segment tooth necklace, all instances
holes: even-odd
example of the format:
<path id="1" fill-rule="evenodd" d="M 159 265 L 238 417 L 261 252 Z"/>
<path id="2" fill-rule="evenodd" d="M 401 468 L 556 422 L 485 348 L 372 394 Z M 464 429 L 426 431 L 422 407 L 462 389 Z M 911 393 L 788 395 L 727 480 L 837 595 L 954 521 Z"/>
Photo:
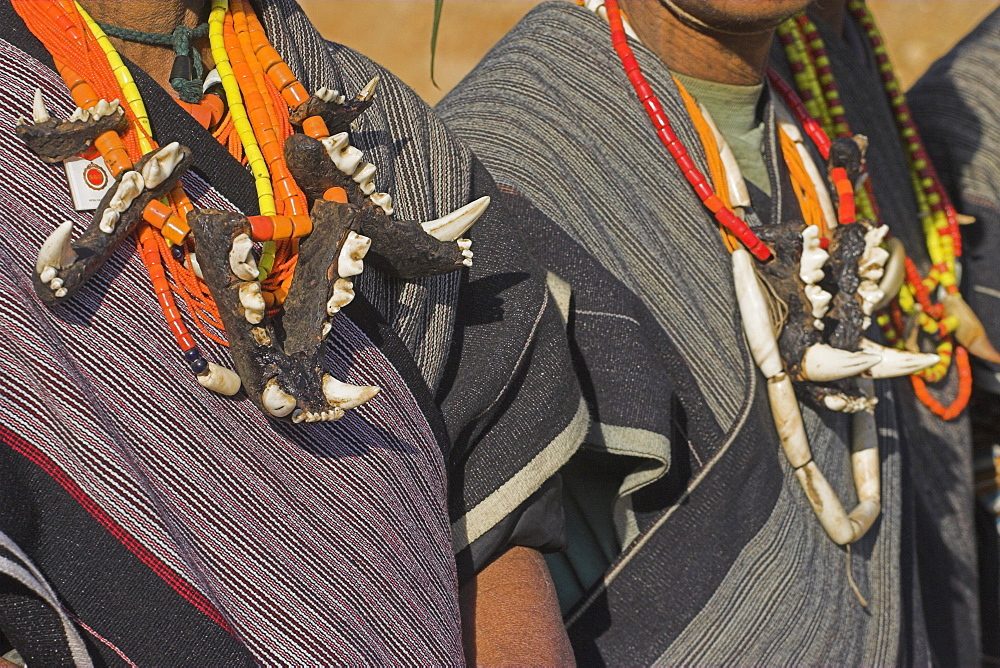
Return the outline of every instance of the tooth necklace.
<path id="1" fill-rule="evenodd" d="M 920 329 L 937 340 L 936 351 L 940 357 L 940 362 L 909 377 L 916 395 L 933 413 L 946 420 L 957 418 L 968 404 L 972 388 L 972 376 L 968 351 L 992 361 L 1000 361 L 978 319 L 961 297 L 957 287 L 956 260 L 961 254 L 961 240 L 957 225 L 963 217 L 956 213 L 926 153 L 876 26 L 863 2 L 851 2 L 848 6 L 869 39 L 907 155 L 932 267 L 922 279 L 915 264 L 904 252 L 899 241 L 890 240 L 894 256 L 887 267 L 886 296 L 878 308 L 889 307 L 877 318 L 888 341 L 900 349 L 907 345 L 903 315 L 914 318 Z M 778 31 L 806 112 L 817 120 L 830 136 L 850 136 L 851 132 L 823 40 L 813 22 L 803 13 L 784 22 Z M 957 367 L 959 380 L 958 394 L 949 406 L 944 406 L 928 392 L 926 383 L 940 381 L 946 376 L 952 357 Z M 858 207 L 866 218 L 879 219 L 872 183 L 867 179 L 864 191 L 858 192 Z M 940 289 L 945 293 L 942 301 L 932 302 L 930 296 Z"/>
<path id="2" fill-rule="evenodd" d="M 782 447 L 822 527 L 836 544 L 850 544 L 864 536 L 880 513 L 880 488 L 874 389 L 871 377 L 902 375 L 937 362 L 937 356 L 911 354 L 882 347 L 861 337 L 861 331 L 880 295 L 877 284 L 888 254 L 879 247 L 887 229 L 856 220 L 851 171 L 860 170 L 862 148 L 852 140 L 842 140 L 835 148 L 836 159 L 831 161 L 830 178 L 838 197 L 835 206 L 794 122 L 779 121 L 783 151 L 807 225 L 798 227 L 781 224 L 752 230 L 739 218 L 751 201 L 734 156 L 708 115 L 681 87 L 681 93 L 705 147 L 714 181 L 725 186 L 716 191 L 700 173 L 675 134 L 630 49 L 617 0 L 606 0 L 604 4 L 611 29 L 612 43 L 639 98 L 661 139 L 705 205 L 728 231 L 727 244 L 731 252 L 735 288 L 743 327 L 753 358 L 765 377 L 773 419 Z M 848 514 L 812 457 L 792 377 L 800 381 L 799 390 L 821 406 L 851 414 L 851 458 L 858 505 Z M 776 323 L 762 283 L 786 299 L 787 314 Z M 805 123 L 807 134 L 829 154 L 832 143 L 815 123 Z M 830 256 L 824 248 L 828 244 L 840 261 L 829 280 L 822 269 Z M 825 227 L 832 232 L 832 244 L 820 231 Z M 838 293 L 834 296 L 822 286 L 830 286 Z M 751 251 L 736 247 L 736 239 Z"/>
<path id="3" fill-rule="evenodd" d="M 347 128 L 370 105 L 377 77 L 352 101 L 324 87 L 311 97 L 267 40 L 262 27 L 247 0 L 213 0 L 208 29 L 210 44 L 237 141 L 229 139 L 230 153 L 244 156 L 255 182 L 260 215 L 248 218 L 223 212 L 195 211 L 179 180 L 193 159 L 189 150 L 175 143 L 161 148 L 153 141 L 147 110 L 129 70 L 101 29 L 78 4 L 51 0 L 13 0 L 14 7 L 51 54 L 79 109 L 68 122 L 50 119 L 39 89 L 35 95 L 32 126 L 20 121 L 16 133 L 46 162 L 56 162 L 96 146 L 117 182 L 88 230 L 71 244 L 72 220 L 59 226 L 40 248 L 34 279 L 36 293 L 49 304 L 71 298 L 123 238 L 136 229 L 141 257 L 168 325 L 199 384 L 228 396 L 243 388 L 270 417 L 312 422 L 335 419 L 376 395 L 378 388 L 343 384 L 319 368 L 332 317 L 355 296 L 350 278 L 360 273 L 371 241 L 360 229 L 389 242 L 382 256 L 387 268 L 402 277 L 432 275 L 471 266 L 471 241 L 459 238 L 485 210 L 490 200 L 484 197 L 433 222 L 393 221 L 390 195 L 374 191 L 375 170 L 348 141 Z M 189 332 L 173 297 L 180 294 L 199 329 L 209 338 L 231 346 L 239 374 L 205 359 Z M 285 310 L 286 340 L 279 342 L 269 319 L 287 300 L 295 274 L 302 274 L 293 314 Z M 190 231 L 197 223 L 202 255 L 214 258 L 210 267 L 199 263 Z M 318 313 L 308 295 L 328 289 Z M 253 242 L 264 243 L 259 260 L 254 255 Z M 300 243 L 310 246 L 308 258 L 300 253 Z M 288 164 L 294 158 L 298 166 L 294 176 Z M 324 230 L 311 236 L 315 224 Z"/>

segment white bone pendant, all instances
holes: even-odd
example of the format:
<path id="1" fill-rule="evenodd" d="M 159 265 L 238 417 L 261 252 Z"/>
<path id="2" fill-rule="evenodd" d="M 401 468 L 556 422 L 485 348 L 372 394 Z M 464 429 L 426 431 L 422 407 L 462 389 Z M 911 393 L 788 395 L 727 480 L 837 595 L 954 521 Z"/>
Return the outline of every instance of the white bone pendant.
<path id="1" fill-rule="evenodd" d="M 800 468 L 810 461 L 812 457 L 801 413 L 791 380 L 783 371 L 768 381 L 767 390 L 773 418 L 786 458 L 793 468 Z"/>
<path id="2" fill-rule="evenodd" d="M 342 278 L 348 278 L 362 273 L 364 268 L 363 259 L 371 246 L 371 239 L 350 231 L 341 248 L 337 263 L 338 274 Z"/>
<path id="3" fill-rule="evenodd" d="M 228 396 L 234 395 L 241 389 L 241 380 L 237 373 L 231 370 L 211 362 L 209 362 L 206 370 L 200 374 L 196 375 L 197 381 L 204 387 L 212 391 Z"/>
<path id="4" fill-rule="evenodd" d="M 487 209 L 490 203 L 490 196 L 484 196 L 438 219 L 421 223 L 422 228 L 429 234 L 440 241 L 453 241 L 464 235 Z"/>
<path id="5" fill-rule="evenodd" d="M 783 367 L 774 332 L 770 320 L 766 301 L 753 268 L 753 259 L 745 249 L 737 249 L 730 255 L 733 266 L 734 284 L 744 331 L 754 360 L 766 378 L 773 378 L 782 371 Z"/>

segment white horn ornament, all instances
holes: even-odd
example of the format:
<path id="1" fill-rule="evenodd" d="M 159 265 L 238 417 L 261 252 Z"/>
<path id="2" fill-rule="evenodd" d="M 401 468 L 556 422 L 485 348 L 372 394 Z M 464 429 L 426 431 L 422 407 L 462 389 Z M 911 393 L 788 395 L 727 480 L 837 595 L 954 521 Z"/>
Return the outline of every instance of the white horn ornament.
<path id="1" fill-rule="evenodd" d="M 323 389 L 324 395 L 329 403 L 337 408 L 344 409 L 352 409 L 365 403 L 374 397 L 380 392 L 380 388 L 373 386 L 356 386 L 344 383 L 329 375 L 323 375 Z"/>
<path id="2" fill-rule="evenodd" d="M 463 235 L 479 218 L 486 210 L 490 203 L 490 196 L 484 196 L 438 219 L 421 223 L 421 227 L 430 235 L 440 241 L 454 241 Z"/>
<path id="3" fill-rule="evenodd" d="M 241 234 L 234 238 L 229 257 L 230 267 L 232 271 L 238 278 L 249 281 L 253 281 L 258 278 L 259 273 L 253 253 L 253 243 L 249 236 L 245 234 Z"/>
<path id="4" fill-rule="evenodd" d="M 197 381 L 204 387 L 210 390 L 227 396 L 231 396 L 237 393 L 241 387 L 241 380 L 237 373 L 229 369 L 211 362 L 209 362 L 206 370 L 196 376 Z"/>
<path id="5" fill-rule="evenodd" d="M 40 88 L 36 88 L 34 94 L 32 112 L 33 120 L 36 124 L 45 122 L 50 120 L 50 116 L 45 105 L 42 92 Z"/>
<path id="6" fill-rule="evenodd" d="M 267 383 L 261 395 L 261 401 L 265 409 L 272 415 L 276 417 L 283 417 L 291 413 L 295 406 L 296 402 L 295 398 L 283 391 L 279 386 L 276 379 L 272 378 Z"/>
<path id="7" fill-rule="evenodd" d="M 43 281 L 47 283 L 52 280 L 58 270 L 70 266 L 76 259 L 70 243 L 73 227 L 73 220 L 67 220 L 55 229 L 41 245 L 36 261 L 35 269 Z"/>
<path id="8" fill-rule="evenodd" d="M 366 255 L 371 245 L 371 239 L 350 231 L 341 248 L 337 263 L 338 274 L 342 278 L 348 278 L 362 273 L 364 268 L 363 259 Z"/>
<path id="9" fill-rule="evenodd" d="M 805 379 L 815 382 L 826 382 L 846 378 L 857 375 L 869 369 L 881 360 L 880 356 L 863 352 L 853 352 L 832 347 L 826 344 L 814 344 L 807 349 L 803 356 L 802 363 L 802 375 Z"/>

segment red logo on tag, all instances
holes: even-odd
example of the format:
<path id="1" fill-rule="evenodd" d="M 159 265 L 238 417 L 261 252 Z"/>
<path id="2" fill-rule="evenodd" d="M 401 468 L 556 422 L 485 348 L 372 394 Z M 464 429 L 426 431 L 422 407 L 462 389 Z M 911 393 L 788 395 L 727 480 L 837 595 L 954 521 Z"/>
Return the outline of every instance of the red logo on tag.
<path id="1" fill-rule="evenodd" d="M 89 163 L 84 170 L 84 177 L 88 186 L 95 190 L 100 190 L 104 188 L 108 181 L 108 176 L 105 170 L 95 163 Z"/>

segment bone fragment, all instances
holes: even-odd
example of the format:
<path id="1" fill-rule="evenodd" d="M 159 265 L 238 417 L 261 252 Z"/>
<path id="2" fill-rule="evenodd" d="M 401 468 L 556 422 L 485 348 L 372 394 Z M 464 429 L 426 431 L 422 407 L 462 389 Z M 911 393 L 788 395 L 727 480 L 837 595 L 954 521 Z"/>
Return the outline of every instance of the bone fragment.
<path id="1" fill-rule="evenodd" d="M 328 374 L 323 376 L 323 390 L 325 398 L 334 406 L 345 410 L 354 408 L 367 402 L 379 393 L 380 388 L 373 386 L 356 386 L 341 382 L 332 376 Z"/>
<path id="2" fill-rule="evenodd" d="M 42 92 L 40 88 L 36 88 L 34 94 L 32 113 L 33 120 L 35 124 L 43 123 L 50 120 L 50 116 L 45 105 Z"/>
<path id="3" fill-rule="evenodd" d="M 956 293 L 948 295 L 944 301 L 944 317 L 958 317 L 958 326 L 955 332 L 955 337 L 959 344 L 967 348 L 970 353 L 982 359 L 995 363 L 1000 363 L 1000 354 L 991 343 L 979 318 L 961 295 Z"/>
<path id="4" fill-rule="evenodd" d="M 327 315 L 333 316 L 354 299 L 353 283 L 346 278 L 338 278 L 334 283 L 331 296 L 327 303 Z"/>
<path id="5" fill-rule="evenodd" d="M 37 273 L 41 276 L 49 269 L 55 270 L 52 275 L 60 269 L 70 266 L 76 259 L 70 243 L 73 227 L 73 220 L 67 220 L 55 229 L 41 246 L 37 258 L 35 268 Z M 41 279 L 46 283 L 50 281 L 51 277 Z"/>
<path id="6" fill-rule="evenodd" d="M 371 245 L 371 239 L 350 231 L 347 236 L 340 251 L 337 263 L 338 273 L 341 278 L 348 278 L 355 275 L 361 274 L 364 268 L 363 260 Z"/>
<path id="7" fill-rule="evenodd" d="M 196 376 L 197 381 L 204 387 L 212 391 L 228 396 L 234 395 L 240 390 L 241 382 L 239 375 L 233 371 L 209 361 L 207 370 Z"/>
<path id="8" fill-rule="evenodd" d="M 880 247 L 888 230 L 887 226 L 872 227 L 865 235 L 865 248 L 859 262 L 859 274 L 861 278 L 877 282 L 883 277 L 885 264 L 890 256 L 890 252 Z"/>
<path id="9" fill-rule="evenodd" d="M 753 268 L 753 259 L 745 249 L 737 249 L 731 254 L 735 288 L 744 331 L 752 354 L 756 363 L 766 378 L 773 378 L 784 369 L 778 350 L 776 338 L 771 325 L 766 301 Z"/>
<path id="10" fill-rule="evenodd" d="M 348 146 L 349 136 L 347 132 L 341 132 L 321 140 L 322 143 L 330 159 L 336 163 L 337 158 L 342 150 Z"/>
<path id="11" fill-rule="evenodd" d="M 68 120 L 71 121 L 76 121 L 85 122 L 90 120 L 90 115 L 89 111 L 81 108 L 82 107 L 78 107 L 73 111 Z"/>
<path id="12" fill-rule="evenodd" d="M 867 339 L 863 338 L 860 344 L 861 351 L 881 356 L 881 361 L 870 368 L 869 372 L 873 378 L 889 378 L 913 374 L 940 362 L 940 357 L 935 354 L 916 353 L 898 349 L 885 347 Z"/>
<path id="13" fill-rule="evenodd" d="M 253 253 L 253 243 L 249 236 L 245 234 L 241 234 L 234 238 L 229 257 L 230 268 L 235 275 L 243 280 L 252 281 L 258 278 L 259 273 Z"/>
<path id="14" fill-rule="evenodd" d="M 810 462 L 795 472 L 810 504 L 827 534 L 836 544 L 843 545 L 852 542 L 855 538 L 855 532 L 854 528 L 837 496 L 819 469 L 815 462 Z"/>
<path id="15" fill-rule="evenodd" d="M 55 277 L 49 283 L 49 287 L 54 291 L 56 291 L 64 286 L 64 282 L 61 278 Z"/>
<path id="16" fill-rule="evenodd" d="M 99 225 L 99 229 L 106 234 L 112 234 L 119 219 L 121 214 L 109 206 L 109 207 L 104 210 Z"/>
<path id="17" fill-rule="evenodd" d="M 374 204 L 382 209 L 387 215 L 391 215 L 394 210 L 392 204 L 391 196 L 385 193 L 375 193 L 370 195 L 370 199 Z"/>
<path id="18" fill-rule="evenodd" d="M 786 373 L 782 372 L 768 380 L 767 386 L 769 401 L 774 421 L 786 458 L 793 468 L 798 469 L 810 461 L 812 457 L 800 410 L 791 380 Z"/>
<path id="19" fill-rule="evenodd" d="M 827 395 L 823 398 L 824 404 L 830 410 L 852 414 L 861 411 L 873 411 L 878 399 L 874 397 L 863 397 L 857 398 L 838 393 L 836 394 Z"/>
<path id="20" fill-rule="evenodd" d="M 353 175 L 357 169 L 363 158 L 363 152 L 354 146 L 348 145 L 339 152 L 334 154 L 332 158 L 335 164 L 340 171 L 347 175 Z"/>
<path id="21" fill-rule="evenodd" d="M 247 321 L 252 324 L 259 324 L 263 319 L 266 305 L 258 282 L 245 282 L 239 286 L 238 290 L 240 302 L 244 309 L 244 316 Z"/>
<path id="22" fill-rule="evenodd" d="M 187 255 L 187 261 L 185 265 L 188 269 L 194 273 L 194 275 L 200 279 L 204 280 L 202 269 L 198 261 L 196 253 L 192 252 Z"/>
<path id="23" fill-rule="evenodd" d="M 291 413 L 295 406 L 296 402 L 295 398 L 283 391 L 279 386 L 276 379 L 272 378 L 267 382 L 261 396 L 261 401 L 265 409 L 272 415 L 276 417 L 283 417 Z"/>
<path id="24" fill-rule="evenodd" d="M 57 269 L 52 266 L 46 266 L 39 275 L 40 280 L 44 283 L 48 283 L 56 277 L 57 273 Z"/>
<path id="25" fill-rule="evenodd" d="M 883 298 L 875 305 L 874 310 L 884 309 L 897 296 L 905 278 L 905 264 L 906 256 L 904 247 L 898 239 L 892 238 L 887 241 L 889 257 L 883 269 L 883 275 L 878 287 L 883 293 Z"/>
<path id="26" fill-rule="evenodd" d="M 173 171 L 183 158 L 179 143 L 173 142 L 158 150 L 142 169 L 142 175 L 146 188 L 153 189 L 157 187 L 171 175 Z"/>
<path id="27" fill-rule="evenodd" d="M 869 316 L 873 313 L 875 306 L 883 299 L 884 294 L 877 284 L 873 281 L 865 279 L 861 281 L 857 290 L 857 294 L 862 300 L 862 311 L 865 316 Z"/>
<path id="28" fill-rule="evenodd" d="M 854 352 L 833 347 L 826 344 L 818 343 L 809 347 L 803 356 L 802 363 L 802 376 L 808 380 L 816 382 L 827 382 L 857 375 L 869 369 L 881 360 L 880 356 L 863 352 Z"/>
<path id="29" fill-rule="evenodd" d="M 142 191 L 144 187 L 144 181 L 142 176 L 139 172 L 133 171 L 128 171 L 121 177 L 117 188 L 107 207 L 123 214 L 131 205 L 134 200 Z"/>
<path id="30" fill-rule="evenodd" d="M 454 241 L 463 235 L 478 219 L 486 210 L 490 202 L 489 196 L 484 196 L 438 219 L 421 223 L 422 228 L 430 235 L 440 241 Z"/>
<path id="31" fill-rule="evenodd" d="M 828 311 L 829 304 L 832 299 L 832 295 L 817 285 L 806 285 L 803 290 L 812 307 L 811 313 L 815 319 L 814 326 L 818 329 L 822 330 L 824 326 L 821 319 L 825 316 Z"/>

